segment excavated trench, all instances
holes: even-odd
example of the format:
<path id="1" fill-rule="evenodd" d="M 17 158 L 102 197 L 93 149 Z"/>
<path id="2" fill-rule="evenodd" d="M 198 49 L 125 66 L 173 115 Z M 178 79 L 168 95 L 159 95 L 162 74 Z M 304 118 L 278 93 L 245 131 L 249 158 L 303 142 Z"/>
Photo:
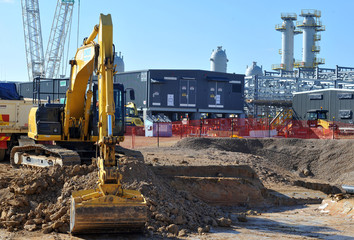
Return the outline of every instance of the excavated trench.
<path id="1" fill-rule="evenodd" d="M 241 165 L 238 166 L 164 166 L 153 167 L 153 172 L 157 175 L 169 181 L 169 185 L 170 185 L 178 190 L 184 190 L 189 192 L 199 199 L 211 205 L 222 206 L 258 206 L 263 204 L 264 199 L 266 196 L 266 189 L 253 170 L 248 165 Z"/>

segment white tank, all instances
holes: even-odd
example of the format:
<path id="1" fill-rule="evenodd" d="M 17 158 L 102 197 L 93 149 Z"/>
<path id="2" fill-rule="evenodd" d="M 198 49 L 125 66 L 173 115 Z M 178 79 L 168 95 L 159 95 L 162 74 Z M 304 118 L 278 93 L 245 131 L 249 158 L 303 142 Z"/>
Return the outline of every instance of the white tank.
<path id="1" fill-rule="evenodd" d="M 254 62 L 253 63 L 251 66 L 247 67 L 245 74 L 246 77 L 258 75 L 259 76 L 263 76 L 263 71 L 261 67 L 257 66 L 257 64 L 258 63 Z"/>
<path id="2" fill-rule="evenodd" d="M 118 73 L 126 71 L 125 70 L 125 68 L 122 54 L 121 53 L 120 51 L 119 54 L 115 53 L 114 61 L 114 65 L 116 65 L 116 70 Z"/>
<path id="3" fill-rule="evenodd" d="M 226 54 L 226 50 L 222 50 L 222 46 L 218 46 L 217 49 L 218 50 L 213 50 L 210 60 L 211 62 L 211 71 L 222 72 L 226 73 L 227 71 L 227 64 L 228 60 Z"/>

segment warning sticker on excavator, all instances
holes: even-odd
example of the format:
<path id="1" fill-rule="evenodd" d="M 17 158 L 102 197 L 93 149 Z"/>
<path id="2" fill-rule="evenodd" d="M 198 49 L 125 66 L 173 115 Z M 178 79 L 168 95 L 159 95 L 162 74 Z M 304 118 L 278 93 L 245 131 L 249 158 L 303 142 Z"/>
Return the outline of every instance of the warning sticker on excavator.
<path id="1" fill-rule="evenodd" d="M 0 126 L 5 126 L 9 125 L 9 114 L 0 114 Z"/>

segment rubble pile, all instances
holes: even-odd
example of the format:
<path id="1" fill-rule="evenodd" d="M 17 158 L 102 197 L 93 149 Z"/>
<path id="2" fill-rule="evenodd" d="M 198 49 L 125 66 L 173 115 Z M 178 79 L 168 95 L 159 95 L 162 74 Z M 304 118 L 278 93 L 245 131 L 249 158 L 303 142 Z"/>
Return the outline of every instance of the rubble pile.
<path id="1" fill-rule="evenodd" d="M 71 192 L 77 190 L 95 188 L 98 179 L 97 174 L 97 168 L 93 165 L 72 166 L 45 168 L 39 169 L 22 167 L 10 170 L 17 172 L 10 178 L 0 178 L 0 215 L 0 227 L 5 228 L 9 231 L 18 231 L 22 230 L 33 231 L 40 231 L 44 233 L 57 232 L 67 233 L 69 229 L 70 217 L 70 200 Z M 184 236 L 190 232 L 208 232 L 211 226 L 231 226 L 231 221 L 222 210 L 208 205 L 193 196 L 188 192 L 175 190 L 162 179 L 154 174 L 145 163 L 143 159 L 125 155 L 120 157 L 120 169 L 123 176 L 123 188 L 135 189 L 140 190 L 147 200 L 149 218 L 145 230 L 149 235 L 157 234 L 163 236 Z"/>
<path id="2" fill-rule="evenodd" d="M 3 188 L 0 191 L 1 204 L 0 207 L 1 211 L 0 226 L 5 228 L 9 231 L 19 230 L 24 229 L 29 231 L 42 230 L 47 233 L 54 231 L 61 232 L 67 232 L 69 229 L 69 212 L 71 191 L 92 187 L 94 186 L 97 179 L 97 174 L 94 166 L 81 166 L 77 165 L 72 167 L 62 167 L 56 166 L 51 168 L 33 169 L 22 168 L 16 169 L 17 175 L 11 179 L 0 179 Z"/>

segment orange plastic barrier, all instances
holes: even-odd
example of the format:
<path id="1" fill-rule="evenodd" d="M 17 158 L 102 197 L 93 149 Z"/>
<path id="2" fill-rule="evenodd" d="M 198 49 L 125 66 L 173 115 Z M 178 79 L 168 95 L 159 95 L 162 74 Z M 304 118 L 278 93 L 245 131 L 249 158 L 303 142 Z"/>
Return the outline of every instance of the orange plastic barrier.
<path id="1" fill-rule="evenodd" d="M 290 120 L 287 121 L 281 125 L 270 124 L 271 119 L 265 118 L 219 118 L 217 119 L 209 119 L 176 121 L 172 123 L 172 137 L 164 137 L 160 136 L 160 138 L 170 138 L 179 139 L 187 137 L 219 137 L 250 138 L 273 137 L 293 138 L 312 139 L 329 139 L 354 138 L 354 125 L 345 123 L 331 121 L 329 129 L 326 129 L 320 126 L 316 127 L 310 127 L 306 121 Z M 130 126 L 126 128 L 126 135 L 131 141 L 131 147 L 134 148 L 135 144 L 135 140 L 134 136 L 145 136 L 145 132 L 143 127 L 132 127 Z M 157 137 L 154 137 L 158 141 Z"/>

